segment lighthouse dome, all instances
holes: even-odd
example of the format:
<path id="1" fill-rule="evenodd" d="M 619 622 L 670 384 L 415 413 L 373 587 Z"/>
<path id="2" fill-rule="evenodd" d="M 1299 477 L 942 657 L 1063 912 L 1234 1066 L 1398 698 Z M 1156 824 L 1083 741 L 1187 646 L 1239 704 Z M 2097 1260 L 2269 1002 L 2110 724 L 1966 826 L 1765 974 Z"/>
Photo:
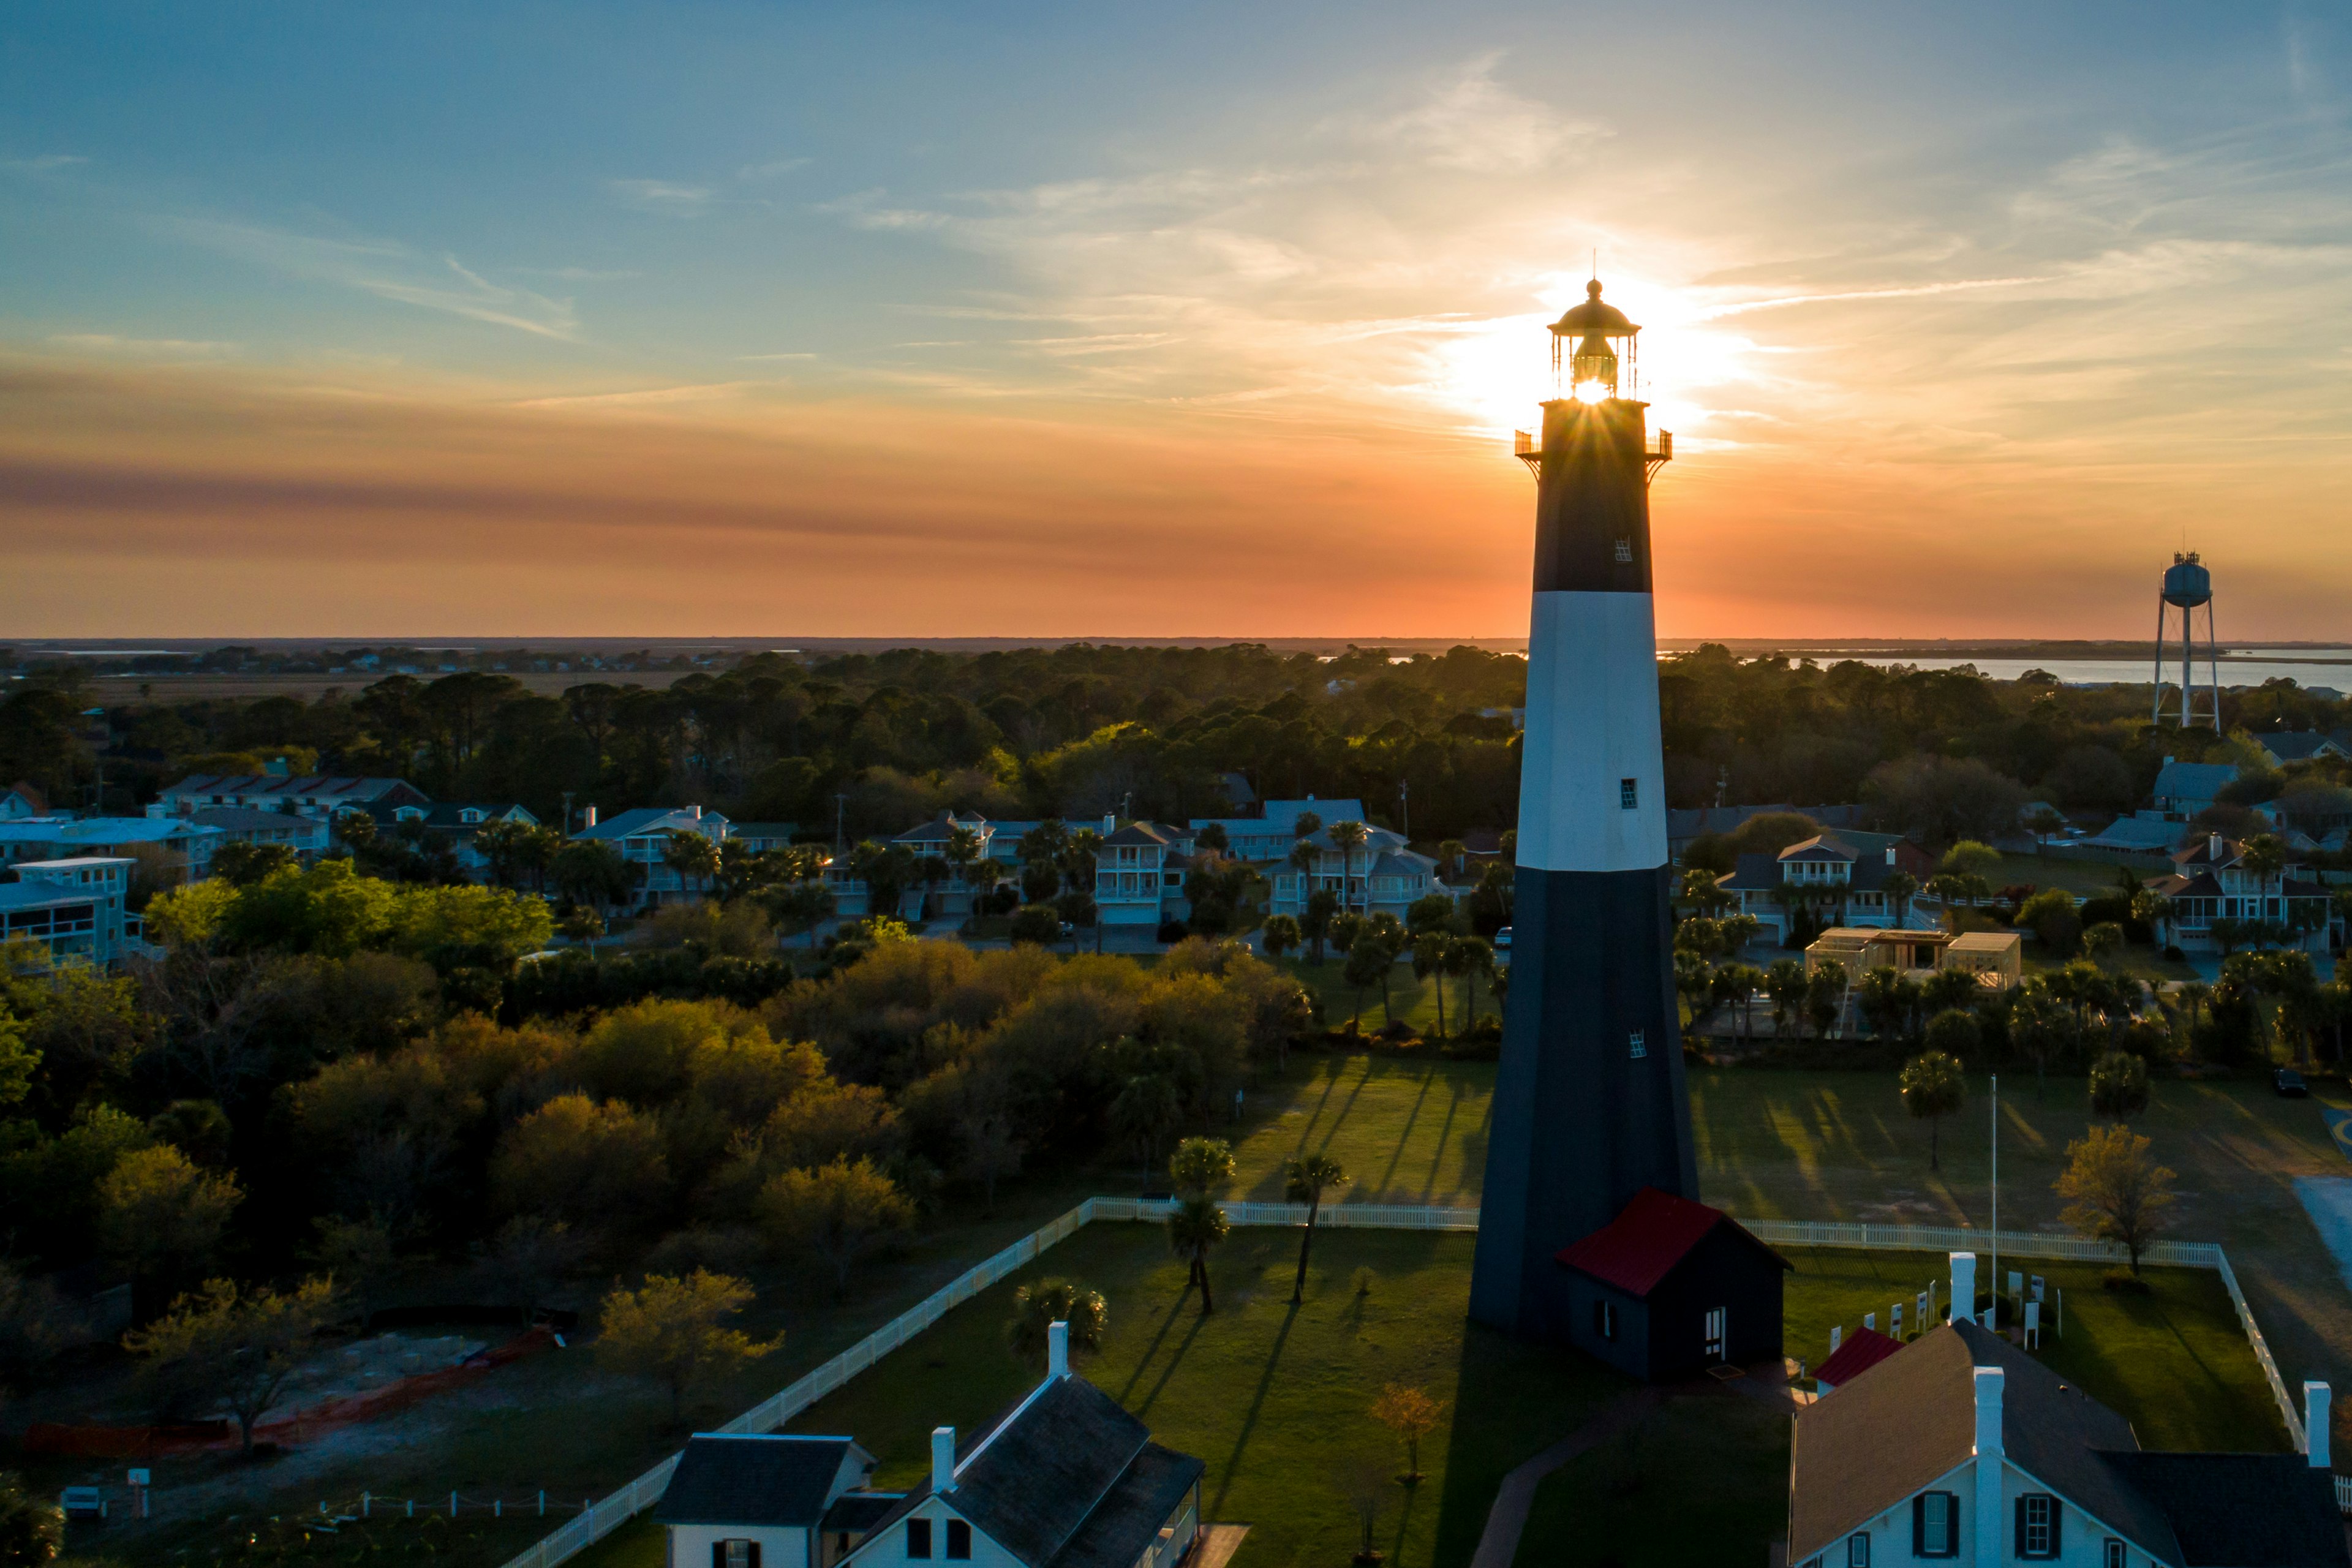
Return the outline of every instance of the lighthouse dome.
<path id="1" fill-rule="evenodd" d="M 1586 301 L 1567 310 L 1549 329 L 1554 335 L 1580 337 L 1597 334 L 1604 338 L 1632 335 L 1640 330 L 1622 311 L 1601 301 L 1602 284 L 1596 279 L 1588 282 Z"/>

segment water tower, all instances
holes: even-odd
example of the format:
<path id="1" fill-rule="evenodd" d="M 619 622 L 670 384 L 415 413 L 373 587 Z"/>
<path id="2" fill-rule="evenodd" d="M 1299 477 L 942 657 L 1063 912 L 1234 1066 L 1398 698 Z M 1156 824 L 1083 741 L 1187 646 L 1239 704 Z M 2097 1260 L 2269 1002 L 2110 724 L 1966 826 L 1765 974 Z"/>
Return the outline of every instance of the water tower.
<path id="1" fill-rule="evenodd" d="M 2155 653 L 2153 724 L 2168 722 L 2168 704 L 2173 689 L 2167 683 L 2168 625 L 2172 608 L 2179 610 L 2180 625 L 2179 698 L 2169 719 L 2182 729 L 2204 725 L 2221 732 L 2216 640 L 2214 627 L 2210 574 L 2195 551 L 2177 554 L 2162 581 Z M 2202 645 L 2209 673 L 2201 690 L 2193 675 L 2198 645 L 2194 626 L 2195 611 L 2203 608 L 2207 624 Z"/>

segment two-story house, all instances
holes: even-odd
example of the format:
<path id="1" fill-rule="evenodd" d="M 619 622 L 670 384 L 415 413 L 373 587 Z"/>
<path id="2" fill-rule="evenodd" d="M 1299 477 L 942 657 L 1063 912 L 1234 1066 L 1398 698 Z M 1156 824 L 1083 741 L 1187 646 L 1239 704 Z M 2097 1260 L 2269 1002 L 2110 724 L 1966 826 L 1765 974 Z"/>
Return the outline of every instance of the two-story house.
<path id="1" fill-rule="evenodd" d="M 1191 913 L 1187 882 L 1196 840 L 1192 830 L 1138 821 L 1119 827 L 1113 817 L 1103 818 L 1103 843 L 1097 852 L 1095 899 L 1100 921 L 1106 926 L 1158 928 L 1162 922 L 1185 921 Z"/>
<path id="2" fill-rule="evenodd" d="M 103 967 L 126 953 L 139 938 L 139 921 L 127 912 L 126 900 L 137 862 L 128 857 L 89 856 L 19 863 L 15 883 L 0 884 L 0 943 L 40 942 L 53 960 L 74 960 Z"/>
<path id="3" fill-rule="evenodd" d="M 2146 885 L 2169 901 L 2168 912 L 2159 922 L 2159 939 L 2186 952 L 2216 952 L 2225 944 L 2215 934 L 2215 921 L 2225 921 L 2242 931 L 2231 945 L 2250 945 L 2253 935 L 2245 929 L 2260 924 L 2292 933 L 2288 944 L 2319 954 L 2327 951 L 2334 909 L 2328 888 L 2305 875 L 2305 867 L 2291 861 L 2276 872 L 2259 872 L 2245 865 L 2245 845 L 2216 834 L 2206 835 L 2173 856 L 2174 871 Z"/>
<path id="4" fill-rule="evenodd" d="M 1742 854 L 1733 871 L 1716 879 L 1717 888 L 1733 898 L 1729 911 L 1752 916 L 1775 942 L 1785 942 L 1801 910 L 1813 928 L 1908 926 L 1931 930 L 1936 921 L 1919 908 L 1916 895 L 1899 898 L 1888 890 L 1886 878 L 1898 871 L 1911 878 L 1915 889 L 1935 873 L 1935 862 L 1901 837 L 1847 829 L 1815 836 L 1772 854 Z"/>
<path id="5" fill-rule="evenodd" d="M 1049 1329 L 1047 1375 L 1024 1399 L 981 1430 L 961 1437 L 951 1426 L 933 1429 L 929 1479 L 898 1495 L 866 1489 L 874 1460 L 849 1437 L 694 1437 L 682 1456 L 655 1517 L 667 1528 L 670 1568 L 825 1568 L 969 1563 L 986 1568 L 1176 1568 L 1200 1539 L 1202 1461 L 1151 1442 L 1150 1430 L 1107 1394 L 1070 1371 L 1066 1322 Z"/>
<path id="6" fill-rule="evenodd" d="M 483 827 L 504 821 L 536 826 L 539 818 L 518 802 L 465 803 L 404 802 L 366 808 L 380 836 L 447 844 L 458 866 L 471 880 L 479 883 L 490 879 L 489 860 L 474 841 Z"/>
<path id="7" fill-rule="evenodd" d="M 572 838 L 610 843 L 620 852 L 639 889 L 638 900 L 644 906 L 698 901 L 708 894 L 707 880 L 673 868 L 665 854 L 673 833 L 695 834 L 709 840 L 714 847 L 725 840 L 730 824 L 726 816 L 696 805 L 677 808 L 646 807 L 628 810 L 600 823 L 593 806 L 586 808 L 584 825 L 572 834 Z"/>
<path id="8" fill-rule="evenodd" d="M 283 846 L 305 864 L 314 860 L 331 847 L 331 826 L 326 818 L 276 810 L 265 811 L 241 806 L 207 806 L 195 809 L 185 821 L 201 829 L 209 829 L 220 836 L 218 842 Z M 204 870 L 192 870 L 192 875 L 203 876 Z"/>
<path id="9" fill-rule="evenodd" d="M 215 826 L 176 818 L 127 817 L 75 817 L 51 816 L 0 820 L 0 866 L 91 857 L 125 857 L 153 851 L 168 881 L 200 879 L 208 874 L 212 853 L 227 837 Z"/>
<path id="10" fill-rule="evenodd" d="M 346 811 L 406 804 L 430 805 L 429 797 L 403 778 L 311 775 L 299 777 L 262 774 L 258 775 L 192 775 L 164 788 L 146 808 L 148 816 L 187 816 L 204 806 L 236 806 L 262 810 L 277 810 L 331 819 Z"/>
<path id="11" fill-rule="evenodd" d="M 2152 810 L 2166 821 L 2187 823 L 2215 804 L 2221 791 L 2240 777 L 2240 770 L 2232 763 L 2184 763 L 2168 756 L 2152 787 Z"/>
<path id="12" fill-rule="evenodd" d="M 1248 817 L 1192 819 L 1189 826 L 1195 837 L 1212 827 L 1223 830 L 1227 846 L 1224 852 L 1232 858 L 1255 863 L 1278 862 L 1289 855 L 1299 836 L 1297 830 L 1299 817 L 1311 814 L 1323 824 L 1366 821 L 1360 800 L 1352 799 L 1319 800 L 1311 795 L 1304 798 L 1264 801 L 1257 816 Z"/>
<path id="13" fill-rule="evenodd" d="M 1339 896 L 1342 909 L 1360 914 L 1390 913 L 1402 920 L 1416 900 L 1443 890 L 1436 860 L 1411 850 L 1402 836 L 1388 829 L 1368 826 L 1362 845 L 1345 848 L 1334 842 L 1328 825 L 1302 840 L 1314 853 L 1313 866 L 1304 872 L 1283 862 L 1273 870 L 1268 913 L 1302 916 L 1313 893 L 1328 890 Z"/>
<path id="14" fill-rule="evenodd" d="M 1786 1562 L 1802 1568 L 1878 1568 L 1926 1559 L 1993 1568 L 2021 1563 L 2087 1568 L 2188 1568 L 2259 1563 L 2277 1568 L 2342 1568 L 2350 1563 L 2329 1465 L 2326 1384 L 2305 1384 L 2311 1442 L 2306 1455 L 2143 1451 L 2130 1423 L 1996 1334 L 1962 1316 L 1866 1366 L 1794 1415 Z"/>

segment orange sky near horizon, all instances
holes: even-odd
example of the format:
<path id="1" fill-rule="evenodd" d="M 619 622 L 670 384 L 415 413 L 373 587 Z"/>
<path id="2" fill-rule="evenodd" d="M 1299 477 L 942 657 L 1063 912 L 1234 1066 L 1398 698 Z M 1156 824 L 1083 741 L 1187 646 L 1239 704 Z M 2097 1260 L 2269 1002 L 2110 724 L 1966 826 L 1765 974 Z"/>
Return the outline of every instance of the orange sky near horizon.
<path id="1" fill-rule="evenodd" d="M 1609 300 L 1641 323 L 1642 390 L 1678 453 L 1652 490 L 1661 637 L 2145 638 L 2160 570 L 2183 547 L 2212 563 L 2225 639 L 2352 637 L 2343 500 L 2352 489 L 2351 122 L 2331 86 L 2349 53 L 2317 22 L 2160 25 L 2017 4 L 1943 18 L 1819 0 L 1780 13 L 1696 4 L 1669 51 L 1649 47 L 1654 19 L 1507 5 L 1318 16 L 1209 5 L 1145 21 L 1087 8 L 927 17 L 883 58 L 854 20 L 795 8 L 674 18 L 620 0 L 562 40 L 497 4 L 464 11 L 471 54 L 364 14 L 289 10 L 276 27 L 236 28 L 200 6 L 152 24 L 130 11 L 28 8 L 0 30 L 0 637 L 1519 637 L 1527 626 L 1533 486 L 1509 448 L 1549 386 L 1547 322 L 1580 297 L 1595 252 Z"/>

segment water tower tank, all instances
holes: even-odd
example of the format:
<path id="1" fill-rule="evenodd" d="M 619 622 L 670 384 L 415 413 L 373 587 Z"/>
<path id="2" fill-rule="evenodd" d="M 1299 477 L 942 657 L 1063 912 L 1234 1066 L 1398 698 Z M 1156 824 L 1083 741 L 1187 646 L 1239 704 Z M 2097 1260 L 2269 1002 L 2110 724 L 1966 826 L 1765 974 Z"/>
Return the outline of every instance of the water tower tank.
<path id="1" fill-rule="evenodd" d="M 2167 605 L 2185 607 L 2207 605 L 2212 598 L 2211 581 L 2209 570 L 2201 564 L 2196 552 L 2176 555 L 2175 563 L 2165 572 L 2161 599 Z"/>

